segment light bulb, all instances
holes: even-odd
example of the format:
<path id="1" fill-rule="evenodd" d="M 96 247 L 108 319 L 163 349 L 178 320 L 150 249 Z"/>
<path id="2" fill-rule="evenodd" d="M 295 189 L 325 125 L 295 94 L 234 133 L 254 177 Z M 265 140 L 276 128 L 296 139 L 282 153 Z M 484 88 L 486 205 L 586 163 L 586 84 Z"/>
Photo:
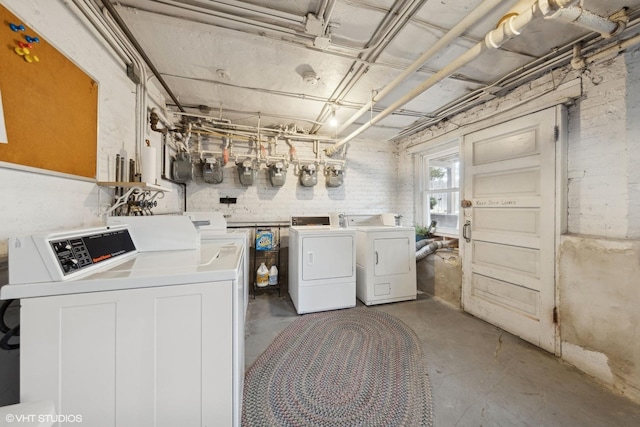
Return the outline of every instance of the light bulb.
<path id="1" fill-rule="evenodd" d="M 335 115 L 335 111 L 332 111 L 332 113 L 331 117 L 329 121 L 330 126 L 335 127 L 337 127 L 337 120 Z"/>

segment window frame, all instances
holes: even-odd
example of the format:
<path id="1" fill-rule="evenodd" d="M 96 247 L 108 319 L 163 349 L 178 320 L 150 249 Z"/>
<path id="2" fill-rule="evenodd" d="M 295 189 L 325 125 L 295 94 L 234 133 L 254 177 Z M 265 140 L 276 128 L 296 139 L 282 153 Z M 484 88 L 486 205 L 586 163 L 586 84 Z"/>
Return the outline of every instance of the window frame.
<path id="1" fill-rule="evenodd" d="M 456 138 L 438 146 L 430 149 L 421 153 L 416 165 L 419 169 L 418 177 L 419 179 L 419 194 L 416 195 L 416 216 L 417 220 L 416 224 L 425 227 L 431 222 L 431 210 L 427 208 L 429 200 L 431 194 L 438 193 L 447 193 L 449 198 L 448 209 L 454 208 L 453 203 L 455 199 L 454 194 L 458 193 L 458 204 L 462 197 L 463 173 L 462 152 L 460 146 L 460 139 Z M 457 154 L 459 165 L 458 187 L 449 187 L 446 189 L 429 190 L 430 164 L 433 160 Z M 462 211 L 458 205 L 458 219 L 456 228 L 437 226 L 434 234 L 437 236 L 459 238 Z"/>

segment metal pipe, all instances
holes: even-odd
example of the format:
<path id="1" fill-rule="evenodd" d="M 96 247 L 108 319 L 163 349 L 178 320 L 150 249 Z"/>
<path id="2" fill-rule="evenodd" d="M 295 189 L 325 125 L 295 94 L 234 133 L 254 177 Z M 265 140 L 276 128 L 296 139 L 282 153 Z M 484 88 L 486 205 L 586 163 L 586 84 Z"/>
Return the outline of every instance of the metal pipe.
<path id="1" fill-rule="evenodd" d="M 102 3 L 112 16 L 129 41 L 135 48 L 138 53 L 144 60 L 148 67 L 149 67 L 160 83 L 180 110 L 180 111 L 184 111 L 184 109 L 171 90 L 161 75 L 144 50 L 137 41 L 109 0 L 102 0 Z"/>
<path id="2" fill-rule="evenodd" d="M 409 15 L 409 20 L 422 6 L 427 0 L 408 0 L 401 5 L 397 13 L 392 9 L 385 17 L 379 28 L 374 35 L 368 45 L 364 50 L 366 59 L 375 61 L 382 51 L 407 22 L 401 22 Z M 369 69 L 358 63 L 358 67 L 348 81 L 346 75 L 323 107 L 315 120 L 319 122 L 324 123 L 335 106 L 345 97 L 360 79 Z M 315 133 L 320 127 L 320 125 L 314 125 L 311 129 L 310 133 Z"/>
<path id="3" fill-rule="evenodd" d="M 577 25 L 600 34 L 604 38 L 610 38 L 620 33 L 625 27 L 624 22 L 620 21 L 615 22 L 580 7 L 574 6 L 560 9 L 551 15 L 545 17 L 548 19 L 556 19 Z"/>
<path id="4" fill-rule="evenodd" d="M 551 8 L 543 12 L 540 3 L 549 5 L 548 0 L 539 0 L 533 5 L 516 16 L 512 16 L 505 20 L 495 29 L 485 35 L 484 41 L 477 44 L 408 93 L 350 134 L 331 147 L 325 150 L 326 155 L 333 155 L 337 149 L 386 117 L 405 104 L 446 78 L 460 68 L 469 63 L 490 49 L 497 49 L 505 42 L 517 36 L 532 22 L 535 17 L 550 16 L 558 10 Z M 558 0 L 567 2 L 571 5 L 579 0 Z"/>
<path id="5" fill-rule="evenodd" d="M 326 11 L 329 0 L 323 0 L 316 13 L 316 17 L 319 18 L 319 19 L 324 17 L 325 11 Z"/>
<path id="6" fill-rule="evenodd" d="M 278 10 L 271 8 L 263 7 L 243 1 L 231 0 L 216 0 L 214 3 L 223 8 L 226 6 L 231 9 L 251 12 L 257 16 L 273 18 L 299 25 L 304 24 L 305 18 L 298 15 Z M 211 4 L 212 2 L 207 0 L 206 2 L 201 1 L 200 3 Z M 207 8 L 204 4 L 202 8 Z M 187 2 L 182 1 L 183 4 Z"/>
<path id="7" fill-rule="evenodd" d="M 408 77 L 420 68 L 424 63 L 438 52 L 450 44 L 473 25 L 502 2 L 502 0 L 486 0 L 466 16 L 430 48 L 426 51 L 415 61 L 390 83 L 386 86 L 376 95 L 353 115 L 342 125 L 338 128 L 337 133 L 339 134 L 364 114 L 369 111 L 372 106 L 387 95 Z"/>
<path id="8" fill-rule="evenodd" d="M 640 44 L 640 34 L 622 41 L 594 54 L 582 58 L 578 49 L 577 52 L 577 56 L 571 63 L 574 69 L 581 69 L 595 62 L 606 59 L 618 54 L 631 47 Z"/>

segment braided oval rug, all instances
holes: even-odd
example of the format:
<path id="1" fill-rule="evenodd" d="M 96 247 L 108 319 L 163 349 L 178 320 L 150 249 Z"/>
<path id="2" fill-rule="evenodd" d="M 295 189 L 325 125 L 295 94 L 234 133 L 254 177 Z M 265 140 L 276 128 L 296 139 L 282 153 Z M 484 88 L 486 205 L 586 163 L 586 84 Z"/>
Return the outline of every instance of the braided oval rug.
<path id="1" fill-rule="evenodd" d="M 381 426 L 433 426 L 433 409 L 431 389 L 420 344 L 416 335 L 405 323 L 390 315 L 365 307 L 303 315 L 288 326 L 258 359 L 245 375 L 242 421 L 242 426 Z"/>

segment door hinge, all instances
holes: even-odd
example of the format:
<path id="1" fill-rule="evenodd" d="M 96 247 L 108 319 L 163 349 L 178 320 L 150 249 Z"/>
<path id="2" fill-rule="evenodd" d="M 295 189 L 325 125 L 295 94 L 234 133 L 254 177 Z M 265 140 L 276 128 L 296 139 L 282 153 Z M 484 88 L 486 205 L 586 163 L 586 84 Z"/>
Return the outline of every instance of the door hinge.
<path id="1" fill-rule="evenodd" d="M 554 307 L 553 310 L 553 315 L 552 313 L 553 318 L 553 322 L 554 324 L 558 324 L 558 312 L 557 307 Z"/>
<path id="2" fill-rule="evenodd" d="M 555 125 L 554 128 L 554 141 L 557 142 L 558 142 L 559 138 L 559 134 L 560 130 L 558 125 Z"/>

